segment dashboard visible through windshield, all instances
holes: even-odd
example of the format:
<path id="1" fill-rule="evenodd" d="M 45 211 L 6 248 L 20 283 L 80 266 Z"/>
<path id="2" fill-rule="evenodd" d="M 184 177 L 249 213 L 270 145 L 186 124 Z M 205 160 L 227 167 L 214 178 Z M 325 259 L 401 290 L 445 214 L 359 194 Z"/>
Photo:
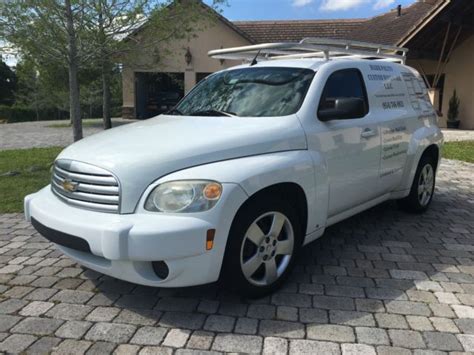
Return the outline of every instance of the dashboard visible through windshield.
<path id="1" fill-rule="evenodd" d="M 266 67 L 255 68 L 251 67 L 226 71 L 211 75 L 192 90 L 169 114 L 197 116 L 230 116 L 253 117 L 265 117 L 286 116 L 296 113 L 302 104 L 315 73 L 313 70 L 301 68 Z"/>

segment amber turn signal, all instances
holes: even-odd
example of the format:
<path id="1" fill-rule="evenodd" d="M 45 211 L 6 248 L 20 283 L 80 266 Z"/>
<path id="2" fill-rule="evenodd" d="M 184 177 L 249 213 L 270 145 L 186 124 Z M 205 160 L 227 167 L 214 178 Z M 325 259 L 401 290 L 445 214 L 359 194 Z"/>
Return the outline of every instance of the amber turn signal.
<path id="1" fill-rule="evenodd" d="M 208 231 L 207 229 L 206 242 L 206 250 L 210 250 L 213 248 L 213 244 L 215 235 L 215 229 L 209 229 Z"/>
<path id="2" fill-rule="evenodd" d="M 209 200 L 216 200 L 220 198 L 222 191 L 222 186 L 219 184 L 214 182 L 210 182 L 212 183 L 207 184 L 204 189 L 203 192 L 204 197 Z"/>

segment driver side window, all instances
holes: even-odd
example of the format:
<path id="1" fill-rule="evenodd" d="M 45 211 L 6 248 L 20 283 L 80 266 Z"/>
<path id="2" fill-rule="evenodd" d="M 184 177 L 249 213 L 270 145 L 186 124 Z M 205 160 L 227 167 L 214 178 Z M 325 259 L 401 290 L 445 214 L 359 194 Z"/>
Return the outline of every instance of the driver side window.
<path id="1" fill-rule="evenodd" d="M 325 121 L 332 119 L 363 118 L 368 113 L 369 109 L 366 89 L 361 72 L 357 69 L 344 69 L 336 71 L 329 76 L 325 86 L 319 103 L 318 112 L 318 116 L 320 120 Z"/>

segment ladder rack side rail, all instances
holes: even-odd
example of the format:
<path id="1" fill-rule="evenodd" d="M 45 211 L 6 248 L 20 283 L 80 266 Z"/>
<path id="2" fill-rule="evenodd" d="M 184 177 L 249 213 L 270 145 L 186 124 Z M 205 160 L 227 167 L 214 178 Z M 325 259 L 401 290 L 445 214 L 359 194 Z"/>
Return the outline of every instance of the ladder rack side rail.
<path id="1" fill-rule="evenodd" d="M 389 45 L 358 41 L 350 40 L 333 39 L 317 37 L 306 37 L 301 40 L 300 43 L 320 44 L 345 46 L 354 47 L 369 48 L 378 50 L 382 50 L 396 52 L 401 52 L 405 53 L 408 52 L 408 48 L 400 47 Z"/>
<path id="2" fill-rule="evenodd" d="M 229 54 L 233 54 L 246 52 L 250 52 L 254 51 L 256 55 L 259 50 L 265 51 L 263 50 L 269 50 L 288 49 L 292 48 L 299 43 L 285 42 L 280 42 L 278 43 L 266 43 L 262 44 L 245 46 L 237 47 L 233 47 L 221 49 L 212 50 L 208 52 L 208 56 L 213 57 L 217 55 Z"/>
<path id="3" fill-rule="evenodd" d="M 270 43 L 255 45 L 214 50 L 209 51 L 208 55 L 214 58 L 221 59 L 233 59 L 237 60 L 242 59 L 246 59 L 253 54 L 254 56 L 259 52 L 263 55 L 280 55 L 305 54 L 309 52 L 323 53 L 325 58 L 328 59 L 331 57 L 331 53 L 340 54 L 355 55 L 370 56 L 380 58 L 398 59 L 405 63 L 406 53 L 404 50 L 402 55 L 389 53 L 381 53 L 381 49 L 380 47 L 375 51 L 351 48 L 337 46 L 330 44 L 303 43 L 285 42 L 281 42 L 279 43 Z M 294 53 L 299 51 L 303 53 Z"/>
<path id="4" fill-rule="evenodd" d="M 372 54 L 368 55 L 360 55 L 345 54 L 331 57 L 333 59 L 366 59 L 382 61 L 386 61 L 398 63 L 403 63 L 403 58 L 396 57 L 392 58 L 383 57 L 379 56 L 373 56 Z M 304 59 L 311 58 L 320 59 L 324 59 L 324 54 L 321 52 L 314 52 L 316 53 L 292 54 L 282 55 L 265 58 L 268 60 L 273 60 L 294 59 Z"/>

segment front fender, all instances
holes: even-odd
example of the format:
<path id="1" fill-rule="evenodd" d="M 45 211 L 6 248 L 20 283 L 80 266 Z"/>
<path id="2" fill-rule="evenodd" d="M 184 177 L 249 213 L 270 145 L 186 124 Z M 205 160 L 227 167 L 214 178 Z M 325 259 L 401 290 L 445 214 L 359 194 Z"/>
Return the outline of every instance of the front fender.
<path id="1" fill-rule="evenodd" d="M 315 163 L 307 149 L 281 152 L 258 155 L 210 163 L 182 170 L 168 175 L 160 179 L 160 183 L 174 180 L 197 179 L 208 179 L 218 181 L 222 183 L 231 183 L 240 185 L 247 195 L 250 196 L 265 188 L 276 184 L 289 182 L 298 184 L 305 193 L 308 205 L 308 214 L 307 235 L 324 225 L 327 207 L 326 202 L 319 209 L 315 201 L 319 201 L 315 170 Z"/>
<path id="2" fill-rule="evenodd" d="M 441 158 L 441 150 L 443 143 L 443 136 L 441 130 L 436 126 L 424 126 L 414 132 L 408 147 L 407 156 L 407 161 L 401 186 L 398 190 L 410 190 L 418 164 L 424 151 L 430 146 L 434 144 L 439 148 L 439 155 L 437 165 L 439 165 Z"/>

